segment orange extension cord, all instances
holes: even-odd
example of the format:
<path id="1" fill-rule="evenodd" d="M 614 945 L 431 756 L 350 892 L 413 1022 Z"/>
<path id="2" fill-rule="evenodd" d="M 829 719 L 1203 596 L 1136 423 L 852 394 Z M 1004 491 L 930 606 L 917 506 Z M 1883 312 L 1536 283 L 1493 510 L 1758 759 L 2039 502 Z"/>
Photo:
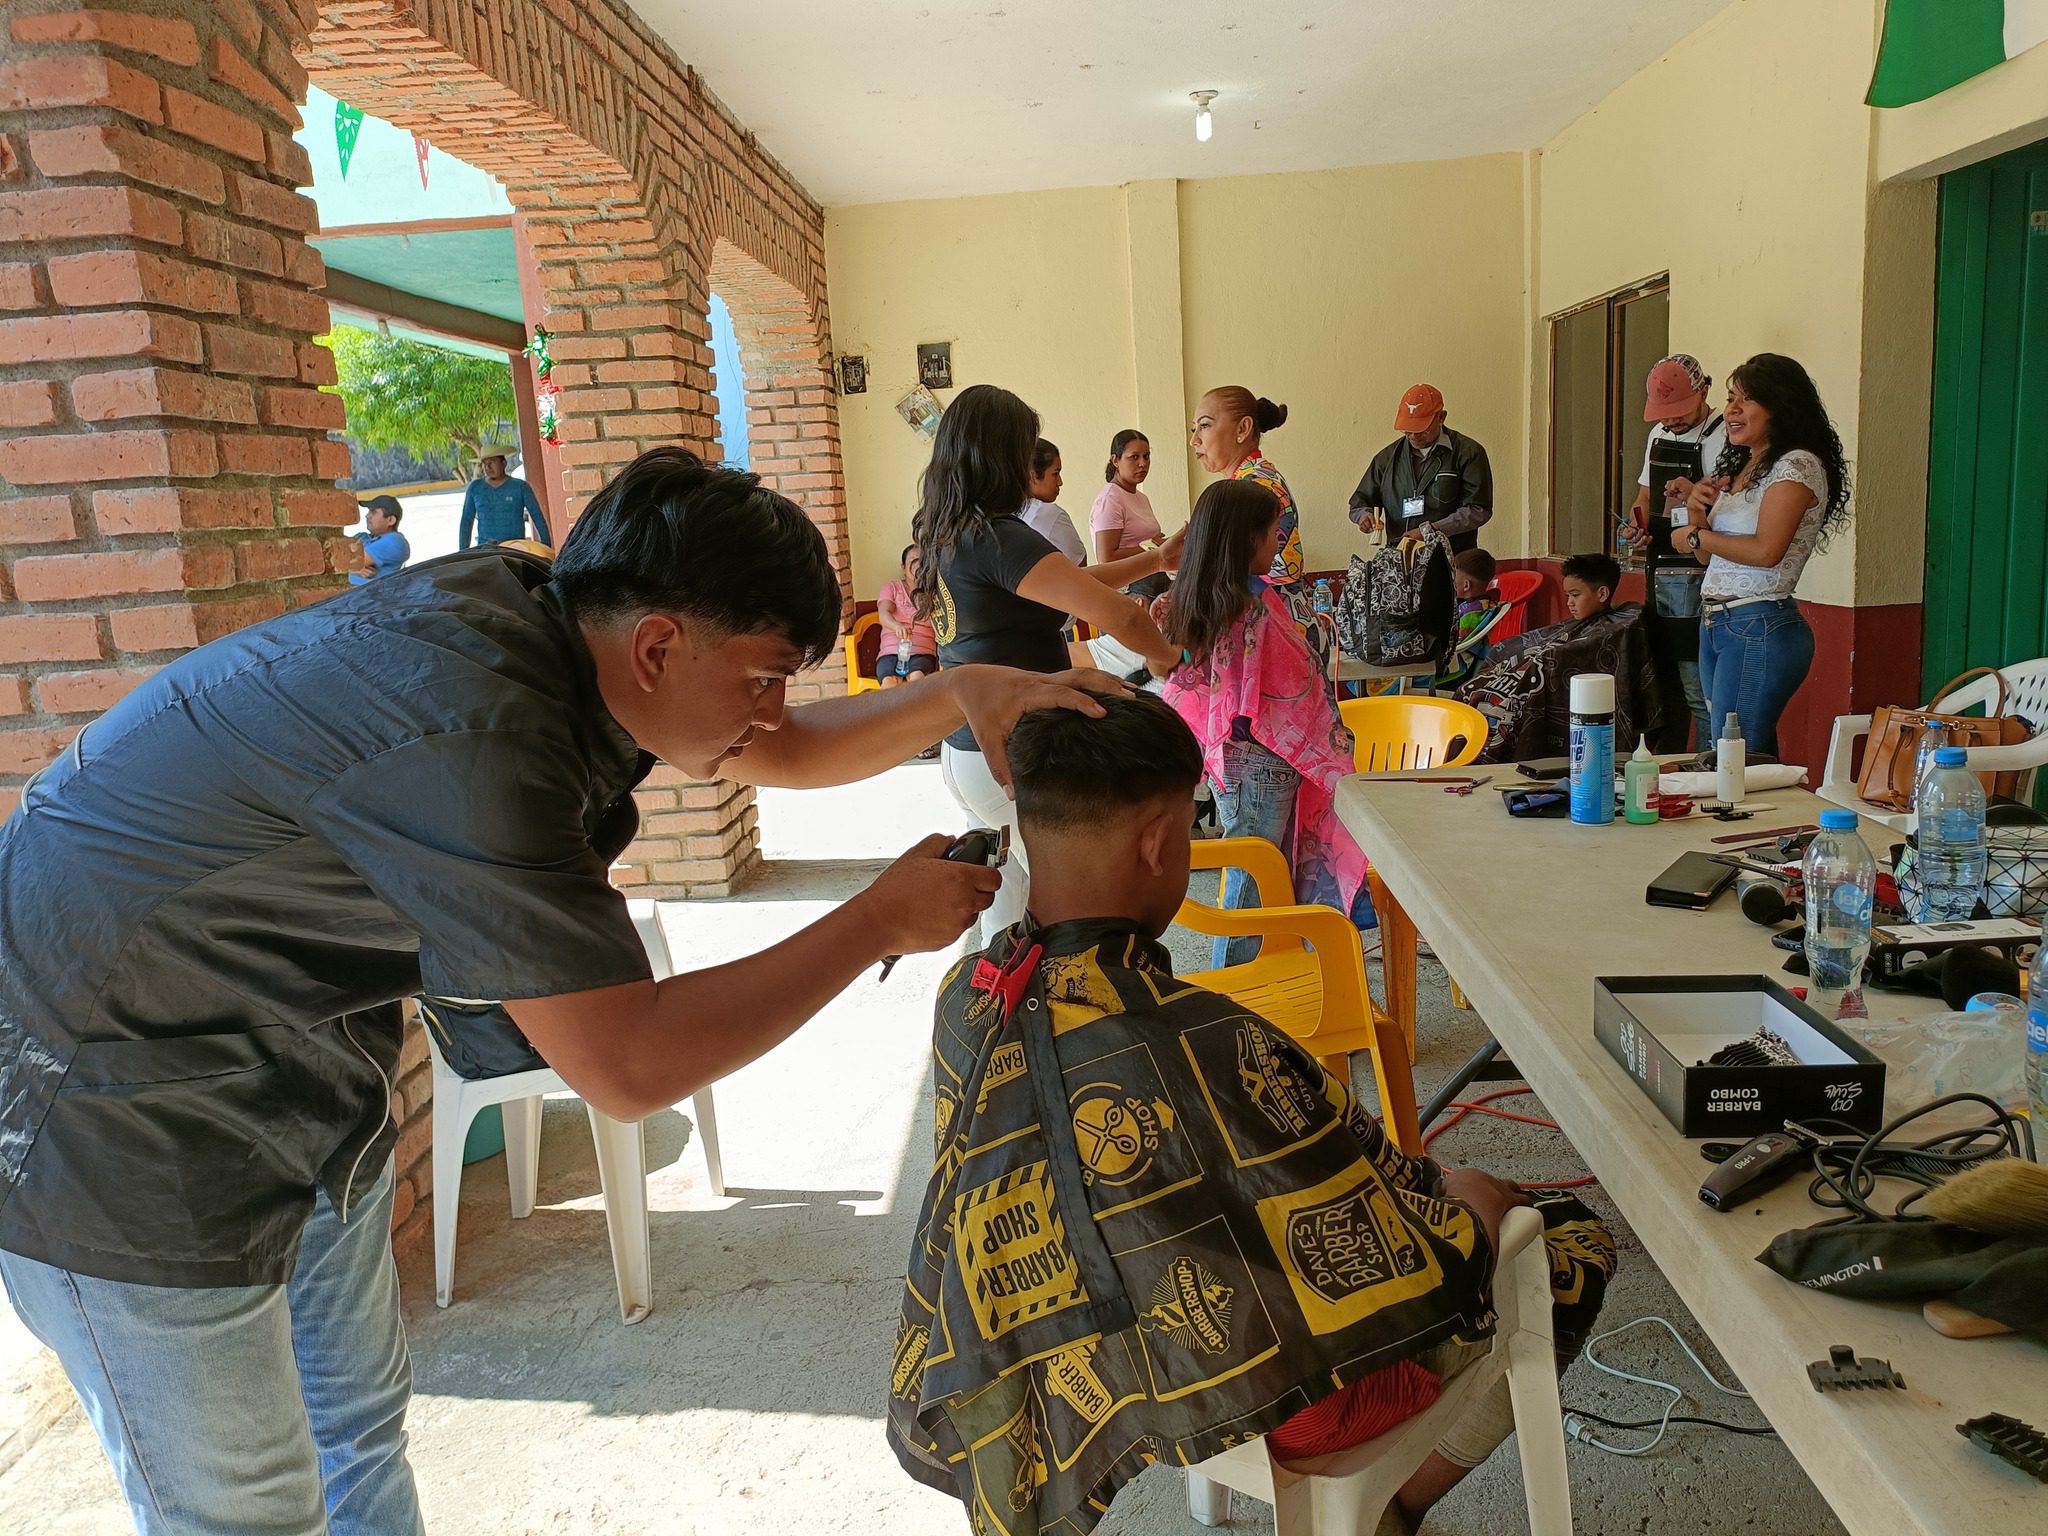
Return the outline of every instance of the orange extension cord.
<path id="1" fill-rule="evenodd" d="M 1494 1100 L 1531 1094 L 1532 1090 L 1525 1084 L 1492 1090 L 1471 1101 L 1453 1101 L 1450 1107 L 1457 1111 L 1424 1134 L 1423 1149 L 1426 1154 L 1435 1139 L 1473 1114 L 1483 1114 L 1515 1122 L 1558 1130 L 1556 1123 L 1547 1119 L 1491 1107 Z M 1573 1179 L 1556 1181 L 1513 1181 L 1528 1189 L 1570 1189 L 1588 1186 L 1597 1182 L 1596 1176 L 1589 1175 Z"/>

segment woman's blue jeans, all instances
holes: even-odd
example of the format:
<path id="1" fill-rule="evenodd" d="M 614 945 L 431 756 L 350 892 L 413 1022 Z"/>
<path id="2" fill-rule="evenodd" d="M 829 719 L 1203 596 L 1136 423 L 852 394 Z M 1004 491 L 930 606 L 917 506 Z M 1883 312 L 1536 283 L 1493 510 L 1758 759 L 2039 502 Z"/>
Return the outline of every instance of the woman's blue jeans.
<path id="1" fill-rule="evenodd" d="M 1287 762 L 1254 741 L 1229 741 L 1223 746 L 1225 783 L 1212 784 L 1221 833 L 1225 837 L 1256 837 L 1275 844 L 1292 861 L 1294 808 L 1301 777 Z M 1258 906 L 1261 894 L 1245 870 L 1226 869 L 1219 904 L 1226 909 Z M 1254 960 L 1263 940 L 1253 936 L 1215 939 L 1211 962 L 1216 969 Z M 1294 871 L 1297 889 L 1310 899 L 1330 906 L 1342 906 L 1334 879 L 1326 870 Z M 1361 930 L 1378 926 L 1367 886 L 1361 885 L 1349 914 Z M 1292 902 L 1295 892 L 1264 892 L 1267 905 Z"/>
<path id="2" fill-rule="evenodd" d="M 1709 602 L 1705 605 L 1700 638 L 1700 677 L 1707 697 L 1713 737 L 1718 740 L 1727 714 L 1737 712 L 1746 744 L 1757 751 L 1778 756 L 1778 723 L 1786 704 L 1808 674 L 1814 655 L 1814 636 L 1793 598 L 1785 598 L 1722 609 Z"/>

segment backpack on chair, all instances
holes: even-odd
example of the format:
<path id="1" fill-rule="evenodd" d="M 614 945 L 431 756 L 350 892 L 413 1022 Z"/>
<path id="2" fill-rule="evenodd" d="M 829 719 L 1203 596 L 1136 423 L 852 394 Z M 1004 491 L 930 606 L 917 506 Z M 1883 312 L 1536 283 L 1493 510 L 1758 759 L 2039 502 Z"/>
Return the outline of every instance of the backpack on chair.
<path id="1" fill-rule="evenodd" d="M 1437 661 L 1446 653 L 1456 609 L 1447 544 L 1432 528 L 1425 526 L 1419 538 L 1390 545 L 1369 559 L 1353 554 L 1335 614 L 1339 641 L 1346 653 L 1371 665 L 1403 665 Z"/>

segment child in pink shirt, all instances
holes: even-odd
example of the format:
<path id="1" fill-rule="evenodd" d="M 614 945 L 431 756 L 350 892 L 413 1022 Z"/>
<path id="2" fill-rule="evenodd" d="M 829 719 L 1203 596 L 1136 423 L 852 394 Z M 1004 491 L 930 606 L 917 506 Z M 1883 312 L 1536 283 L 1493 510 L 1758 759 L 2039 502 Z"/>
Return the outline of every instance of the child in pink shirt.
<path id="1" fill-rule="evenodd" d="M 885 690 L 938 670 L 937 644 L 932 623 L 918 616 L 909 588 L 915 580 L 919 558 L 918 547 L 913 543 L 902 550 L 900 575 L 882 586 L 877 603 L 881 641 L 875 664 L 875 675 Z"/>

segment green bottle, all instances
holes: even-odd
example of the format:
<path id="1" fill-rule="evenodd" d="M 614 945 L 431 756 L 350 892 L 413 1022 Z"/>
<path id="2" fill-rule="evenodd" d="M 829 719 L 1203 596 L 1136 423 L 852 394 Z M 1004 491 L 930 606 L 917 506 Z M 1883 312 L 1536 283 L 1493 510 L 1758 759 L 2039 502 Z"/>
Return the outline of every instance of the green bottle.
<path id="1" fill-rule="evenodd" d="M 1653 824 L 1659 820 L 1658 811 L 1650 801 L 1658 786 L 1660 769 L 1657 762 L 1648 751 L 1646 737 L 1639 737 L 1639 744 L 1624 767 L 1624 818 L 1630 824 Z"/>

